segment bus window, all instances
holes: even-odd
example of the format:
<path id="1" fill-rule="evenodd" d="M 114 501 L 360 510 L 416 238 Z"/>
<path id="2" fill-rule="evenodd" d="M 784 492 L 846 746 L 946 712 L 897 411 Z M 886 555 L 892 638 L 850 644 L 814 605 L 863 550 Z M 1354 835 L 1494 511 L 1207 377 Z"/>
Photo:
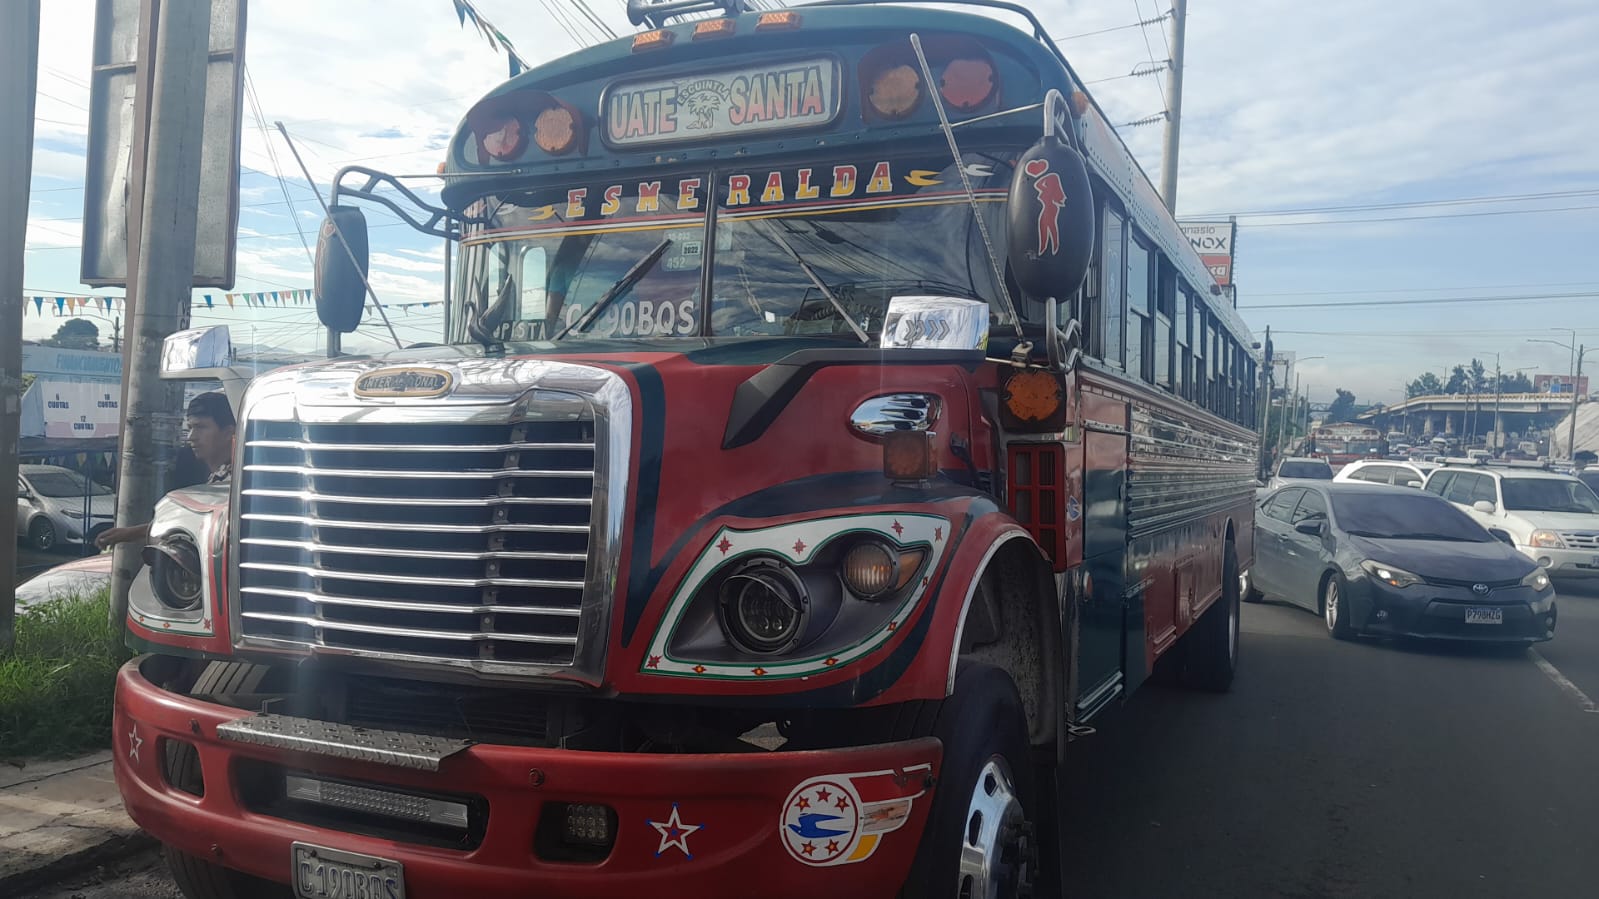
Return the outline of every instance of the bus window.
<path id="1" fill-rule="evenodd" d="M 1101 301 L 1103 308 L 1101 333 L 1103 340 L 1103 361 L 1120 368 L 1124 363 L 1123 344 L 1125 309 L 1123 290 L 1123 267 L 1125 230 L 1124 221 L 1117 211 L 1107 206 L 1104 211 L 1105 228 L 1102 247 L 1104 288 Z"/>
<path id="2" fill-rule="evenodd" d="M 524 320 L 544 320 L 547 315 L 547 261 L 545 247 L 535 246 L 527 249 L 522 255 L 521 268 L 521 303 L 517 318 Z"/>
<path id="3" fill-rule="evenodd" d="M 1174 389 L 1172 360 L 1174 347 L 1173 320 L 1175 316 L 1176 296 L 1175 272 L 1163 256 L 1157 255 L 1158 273 L 1155 316 L 1154 354 L 1155 358 L 1155 382 L 1169 391 Z"/>
<path id="4" fill-rule="evenodd" d="M 1193 312 L 1193 333 L 1192 354 L 1194 358 L 1192 368 L 1192 400 L 1202 408 L 1207 407 L 1208 399 L 1206 368 L 1208 363 L 1206 314 L 1203 304 L 1196 300 Z"/>
<path id="5" fill-rule="evenodd" d="M 1154 375 L 1151 318 L 1153 302 L 1151 273 L 1152 253 L 1134 230 L 1128 240 L 1126 293 L 1128 314 L 1126 323 L 1127 373 L 1151 382 Z"/>
<path id="6" fill-rule="evenodd" d="M 1192 366 L 1191 335 L 1190 328 L 1192 300 L 1191 292 L 1184 284 L 1180 286 L 1175 298 L 1176 306 L 1176 318 L 1173 324 L 1176 346 L 1174 353 L 1176 368 L 1174 379 L 1176 393 L 1186 399 L 1193 400 L 1191 373 Z"/>

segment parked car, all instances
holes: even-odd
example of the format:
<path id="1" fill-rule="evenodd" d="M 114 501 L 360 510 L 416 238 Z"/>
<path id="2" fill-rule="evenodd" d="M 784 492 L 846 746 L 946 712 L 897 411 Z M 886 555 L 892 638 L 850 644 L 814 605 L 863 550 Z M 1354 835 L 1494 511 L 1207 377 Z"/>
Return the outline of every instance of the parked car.
<path id="1" fill-rule="evenodd" d="M 35 550 L 48 551 L 63 543 L 80 544 L 112 525 L 115 514 L 115 496 L 109 487 L 85 479 L 83 475 L 60 466 L 26 464 L 19 466 L 17 509 L 17 532 Z"/>
<path id="2" fill-rule="evenodd" d="M 1599 494 L 1599 469 L 1585 469 L 1575 473 L 1575 476 L 1597 494 Z"/>
<path id="3" fill-rule="evenodd" d="M 1515 546 L 1554 576 L 1599 577 L 1599 496 L 1577 477 L 1543 470 L 1483 466 L 1461 467 L 1450 465 L 1430 473 L 1424 490 L 1442 497 L 1490 530 L 1506 534 Z"/>
<path id="4" fill-rule="evenodd" d="M 1426 492 L 1388 485 L 1332 482 L 1287 486 L 1269 496 L 1256 516 L 1255 563 L 1247 596 L 1252 600 L 1275 597 L 1322 615 L 1331 636 L 1341 639 L 1366 634 L 1515 643 L 1543 642 L 1553 637 L 1557 616 L 1554 592 L 1546 571 L 1444 500 Z"/>
<path id="5" fill-rule="evenodd" d="M 19 609 L 56 599 L 91 596 L 110 586 L 112 574 L 112 555 L 107 552 L 67 562 L 53 567 L 23 583 L 16 590 L 15 598 Z"/>
<path id="6" fill-rule="evenodd" d="M 1331 481 L 1334 476 L 1331 466 L 1325 459 L 1306 457 L 1291 457 L 1283 459 L 1279 464 L 1276 471 L 1267 483 L 1267 489 L 1276 489 L 1291 483 L 1303 481 Z"/>
<path id="7" fill-rule="evenodd" d="M 1335 474 L 1333 480 L 1337 482 L 1357 481 L 1419 488 L 1423 486 L 1430 471 L 1438 467 L 1432 464 L 1403 461 L 1380 461 L 1360 460 L 1346 465 Z"/>

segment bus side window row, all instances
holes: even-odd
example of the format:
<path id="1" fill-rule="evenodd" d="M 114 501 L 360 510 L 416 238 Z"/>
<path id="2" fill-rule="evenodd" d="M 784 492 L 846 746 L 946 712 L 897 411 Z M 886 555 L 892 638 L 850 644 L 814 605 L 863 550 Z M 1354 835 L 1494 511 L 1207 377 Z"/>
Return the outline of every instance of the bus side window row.
<path id="1" fill-rule="evenodd" d="M 1258 426 L 1258 368 L 1254 359 L 1225 328 L 1198 290 L 1184 280 L 1170 260 L 1114 204 L 1101 203 L 1097 251 L 1082 295 L 1081 313 L 1086 335 L 1085 352 L 1113 367 L 1234 422 L 1252 428 Z"/>

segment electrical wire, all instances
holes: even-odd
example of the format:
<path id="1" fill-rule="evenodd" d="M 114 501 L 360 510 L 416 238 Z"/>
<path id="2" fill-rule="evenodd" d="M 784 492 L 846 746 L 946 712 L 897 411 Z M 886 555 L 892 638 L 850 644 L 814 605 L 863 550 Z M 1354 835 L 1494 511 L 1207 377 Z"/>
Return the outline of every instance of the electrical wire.
<path id="1" fill-rule="evenodd" d="M 1515 284 L 1477 285 L 1442 287 L 1414 287 L 1375 289 L 1299 292 L 1259 293 L 1251 291 L 1249 295 L 1251 299 L 1297 297 L 1364 295 L 1391 293 L 1408 293 L 1495 290 L 1522 290 L 1534 288 L 1599 286 L 1599 281 L 1577 281 L 1575 282 L 1550 282 Z"/>
<path id="2" fill-rule="evenodd" d="M 1599 204 L 1588 205 L 1463 213 L 1447 213 L 1431 215 L 1350 219 L 1304 222 L 1269 222 L 1250 225 L 1251 228 L 1303 227 L 1374 223 L 1387 223 L 1428 220 L 1451 219 L 1566 212 L 1599 209 Z"/>
<path id="3" fill-rule="evenodd" d="M 1511 302 L 1533 300 L 1552 302 L 1599 299 L 1599 292 L 1573 292 L 1569 293 L 1502 295 L 1498 296 L 1344 301 L 1331 301 L 1296 304 L 1291 303 L 1251 304 L 1236 306 L 1240 310 L 1289 309 L 1295 310 L 1384 306 L 1467 304 L 1489 302 Z"/>
<path id="4" fill-rule="evenodd" d="M 301 226 L 299 212 L 289 194 L 267 126 L 265 117 L 248 66 L 245 69 L 246 93 L 273 167 L 285 203 L 289 208 L 296 233 L 311 265 L 315 267 L 315 258 Z"/>
<path id="5" fill-rule="evenodd" d="M 604 35 L 606 40 L 613 40 L 619 35 L 595 13 L 586 0 L 572 0 L 575 7 Z"/>
<path id="6" fill-rule="evenodd" d="M 1582 197 L 1599 195 L 1599 188 L 1584 188 L 1571 190 L 1503 195 L 1450 198 L 1434 200 L 1365 204 L 1353 204 L 1317 207 L 1195 214 L 1194 218 L 1213 218 L 1278 217 L 1316 214 L 1379 211 L 1384 210 L 1504 202 L 1516 202 L 1547 199 Z"/>
<path id="7" fill-rule="evenodd" d="M 1153 64 L 1157 64 L 1150 41 L 1148 37 L 1147 27 L 1141 24 L 1140 33 L 1145 44 L 1149 62 Z M 1160 95 L 1163 110 L 1170 111 L 1170 102 L 1166 96 L 1163 84 L 1157 80 L 1156 84 Z M 1139 0 L 1132 0 L 1135 10 L 1136 18 L 1142 22 L 1143 16 Z M 1166 65 L 1170 65 L 1170 57 L 1168 56 Z"/>

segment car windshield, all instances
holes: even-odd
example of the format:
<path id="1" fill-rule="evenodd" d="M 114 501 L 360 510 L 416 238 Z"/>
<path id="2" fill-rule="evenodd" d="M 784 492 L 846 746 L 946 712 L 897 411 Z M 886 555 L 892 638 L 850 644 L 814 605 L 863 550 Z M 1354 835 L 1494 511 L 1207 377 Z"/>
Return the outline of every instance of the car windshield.
<path id="1" fill-rule="evenodd" d="M 1415 492 L 1363 492 L 1359 493 L 1335 493 L 1332 504 L 1336 522 L 1341 529 L 1353 535 L 1378 539 L 1409 539 L 1466 542 L 1486 542 L 1492 539 L 1484 529 L 1449 503 L 1430 494 Z"/>
<path id="2" fill-rule="evenodd" d="M 27 474 L 26 478 L 34 491 L 43 496 L 53 498 L 65 498 L 89 496 L 105 496 L 113 493 L 110 488 L 96 482 L 87 481 L 81 474 L 65 469 Z"/>
<path id="3" fill-rule="evenodd" d="M 731 336 L 835 335 L 857 339 L 852 322 L 874 338 L 881 330 L 890 298 L 933 294 L 992 301 L 1000 294 L 960 176 L 945 154 L 943 164 L 931 157 L 863 165 L 842 162 L 738 174 L 691 174 L 652 181 L 537 189 L 482 198 L 465 211 L 485 221 L 470 226 L 464 239 L 463 296 L 480 306 L 481 331 L 509 340 Z M 963 158 L 997 254 L 1003 258 L 1004 202 L 1011 169 L 997 157 L 968 152 Z M 708 319 L 705 310 L 703 264 L 713 259 Z M 714 244 L 706 246 L 706 209 L 715 205 Z M 470 314 L 460 316 L 458 328 L 470 333 Z"/>
<path id="4" fill-rule="evenodd" d="M 1281 466 L 1278 473 L 1279 477 L 1286 478 L 1329 480 L 1333 479 L 1333 473 L 1329 464 L 1324 462 L 1308 461 L 1284 461 Z"/>
<path id="5" fill-rule="evenodd" d="M 1506 509 L 1517 511 L 1562 512 L 1573 513 L 1599 513 L 1599 498 L 1587 485 L 1576 479 L 1552 478 L 1504 478 L 1501 484 Z"/>

